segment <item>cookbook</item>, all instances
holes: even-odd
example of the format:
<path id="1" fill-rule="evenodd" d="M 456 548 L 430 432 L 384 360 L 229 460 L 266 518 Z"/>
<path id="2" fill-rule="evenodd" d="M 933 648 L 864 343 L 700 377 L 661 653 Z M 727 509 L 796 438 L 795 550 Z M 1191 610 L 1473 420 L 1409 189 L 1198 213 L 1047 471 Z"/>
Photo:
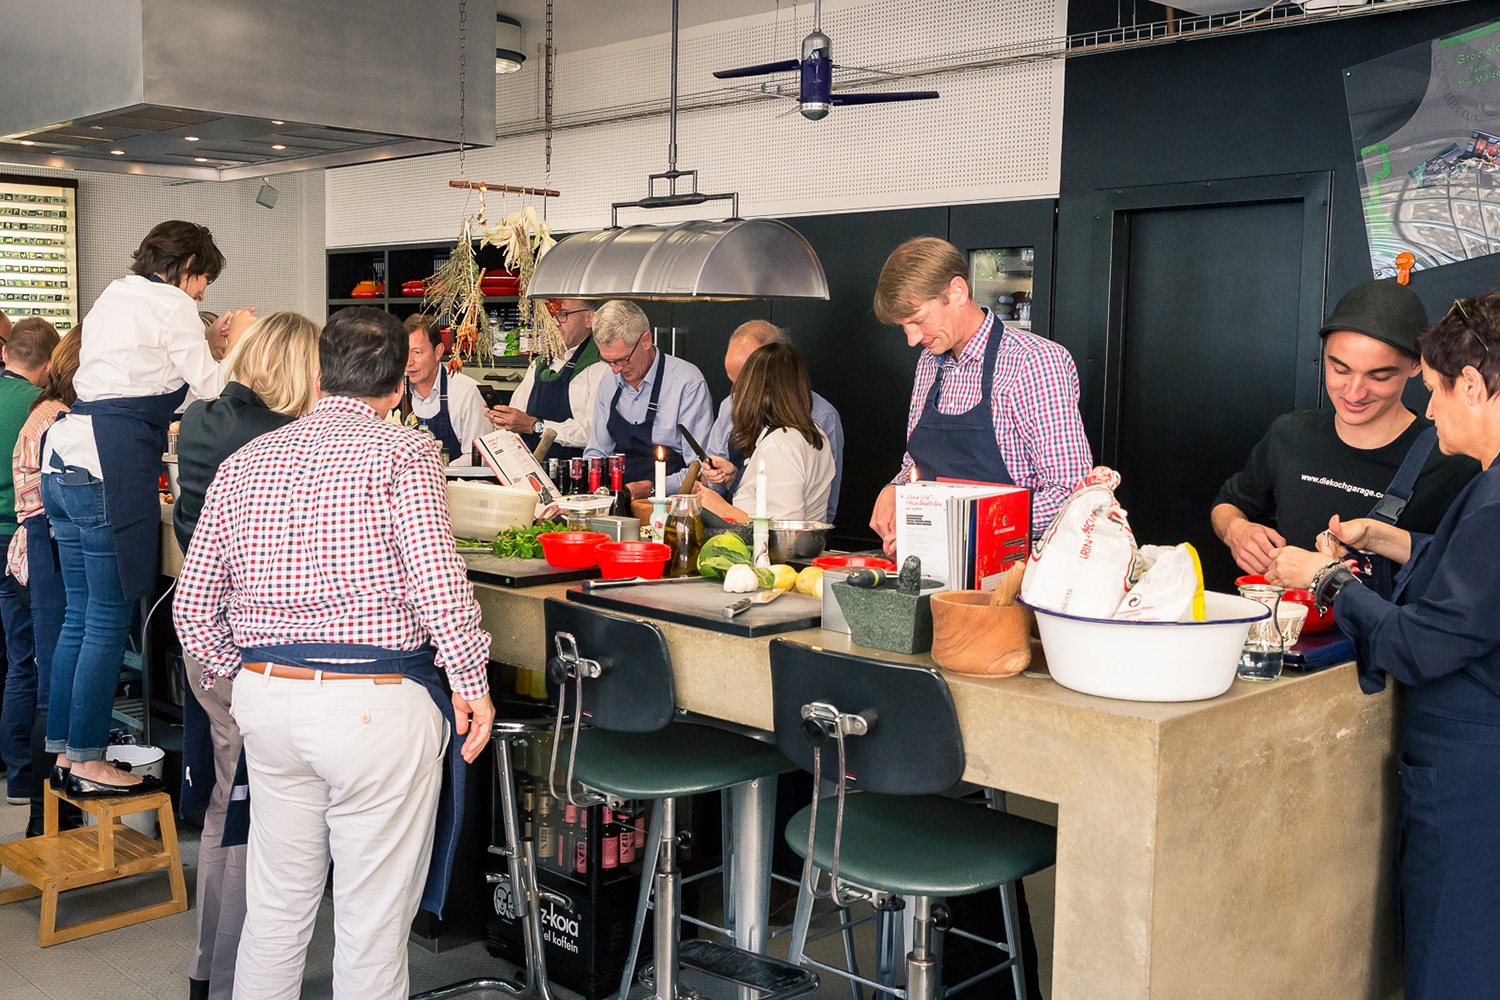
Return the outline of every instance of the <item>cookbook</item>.
<path id="1" fill-rule="evenodd" d="M 923 577 L 941 581 L 947 589 L 993 590 L 1006 569 L 1029 554 L 1030 491 L 1021 487 L 940 478 L 937 482 L 922 481 L 896 486 L 897 562 L 902 564 L 909 555 L 921 558 Z"/>
<path id="2" fill-rule="evenodd" d="M 518 433 L 504 430 L 497 430 L 478 438 L 474 442 L 484 463 L 493 471 L 503 485 L 530 488 L 538 495 L 538 516 L 542 516 L 545 508 L 548 517 L 553 512 L 561 494 Z"/>

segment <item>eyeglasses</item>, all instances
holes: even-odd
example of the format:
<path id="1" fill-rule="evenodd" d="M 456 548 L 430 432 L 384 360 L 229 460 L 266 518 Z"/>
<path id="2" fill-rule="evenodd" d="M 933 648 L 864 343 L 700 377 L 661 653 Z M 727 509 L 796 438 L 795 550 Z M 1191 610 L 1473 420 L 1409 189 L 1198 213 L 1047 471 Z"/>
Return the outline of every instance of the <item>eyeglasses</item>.
<path id="1" fill-rule="evenodd" d="M 1473 327 L 1469 310 L 1476 303 L 1474 298 L 1455 299 L 1452 307 L 1447 315 L 1452 315 L 1456 313 L 1461 324 L 1480 345 L 1483 353 L 1483 359 L 1478 367 L 1482 369 L 1483 365 L 1488 361 L 1489 352 L 1486 342 Z"/>
<path id="2" fill-rule="evenodd" d="M 625 357 L 617 360 L 606 359 L 601 355 L 600 360 L 605 362 L 612 370 L 617 371 L 629 364 L 645 339 L 645 335 L 643 334 Z"/>
<path id="3" fill-rule="evenodd" d="M 574 314 L 593 312 L 593 308 L 579 308 L 581 309 L 563 310 L 559 310 L 552 314 L 560 323 L 565 321 Z"/>

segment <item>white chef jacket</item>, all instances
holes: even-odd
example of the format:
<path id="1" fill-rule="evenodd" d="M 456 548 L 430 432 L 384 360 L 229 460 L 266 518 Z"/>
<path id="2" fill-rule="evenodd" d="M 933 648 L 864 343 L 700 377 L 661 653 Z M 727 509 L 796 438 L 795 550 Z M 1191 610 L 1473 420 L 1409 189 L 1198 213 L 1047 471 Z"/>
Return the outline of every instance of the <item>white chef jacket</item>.
<path id="1" fill-rule="evenodd" d="M 569 386 L 569 400 L 572 417 L 563 421 L 543 420 L 544 427 L 557 431 L 556 444 L 565 447 L 585 448 L 589 443 L 593 425 L 595 402 L 600 384 L 610 372 L 609 366 L 601 361 L 575 372 Z M 513 393 L 510 406 L 526 413 L 536 377 L 536 364 L 528 366 L 519 387 Z M 552 371 L 560 371 L 567 361 L 589 341 L 585 341 L 552 362 L 550 366 Z"/>

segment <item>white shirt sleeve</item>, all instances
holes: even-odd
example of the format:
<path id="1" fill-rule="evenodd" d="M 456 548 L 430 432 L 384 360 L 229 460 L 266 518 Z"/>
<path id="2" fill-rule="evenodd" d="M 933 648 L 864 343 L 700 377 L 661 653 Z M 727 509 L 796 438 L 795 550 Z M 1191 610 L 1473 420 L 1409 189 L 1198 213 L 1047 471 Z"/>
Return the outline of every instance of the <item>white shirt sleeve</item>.
<path id="1" fill-rule="evenodd" d="M 188 384 L 191 394 L 200 399 L 213 399 L 219 396 L 226 382 L 225 368 L 214 360 L 194 301 L 183 295 L 181 303 L 172 309 L 169 323 L 163 331 L 163 346 L 176 371 Z"/>
<path id="2" fill-rule="evenodd" d="M 470 466 L 473 440 L 494 429 L 485 415 L 485 407 L 476 382 L 468 376 L 454 376 L 450 378 L 448 403 L 450 420 L 462 446 L 463 455 L 451 457 L 450 466 Z"/>
<path id="3" fill-rule="evenodd" d="M 547 427 L 557 430 L 557 443 L 569 447 L 586 447 L 591 440 L 595 410 L 595 404 L 601 382 L 610 372 L 609 366 L 602 362 L 597 362 L 576 373 L 569 386 L 569 400 L 572 417 L 565 421 L 545 421 Z"/>
<path id="4" fill-rule="evenodd" d="M 536 370 L 535 363 L 527 366 L 525 373 L 519 386 L 513 391 L 509 405 L 524 412 L 527 408 L 535 380 Z"/>

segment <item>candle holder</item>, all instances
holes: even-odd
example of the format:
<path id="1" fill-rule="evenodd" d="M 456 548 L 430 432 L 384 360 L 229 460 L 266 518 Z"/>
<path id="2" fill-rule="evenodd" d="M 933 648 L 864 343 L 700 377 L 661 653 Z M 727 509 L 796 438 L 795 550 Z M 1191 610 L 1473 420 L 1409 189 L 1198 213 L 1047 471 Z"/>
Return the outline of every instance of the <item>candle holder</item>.
<path id="1" fill-rule="evenodd" d="M 658 496 L 651 499 L 652 509 L 649 527 L 651 541 L 660 542 L 665 542 L 668 502 L 665 497 Z"/>
<path id="2" fill-rule="evenodd" d="M 753 527 L 752 543 L 753 565 L 757 567 L 767 567 L 771 565 L 769 554 L 769 529 L 770 519 L 766 517 L 753 517 L 752 521 Z"/>

